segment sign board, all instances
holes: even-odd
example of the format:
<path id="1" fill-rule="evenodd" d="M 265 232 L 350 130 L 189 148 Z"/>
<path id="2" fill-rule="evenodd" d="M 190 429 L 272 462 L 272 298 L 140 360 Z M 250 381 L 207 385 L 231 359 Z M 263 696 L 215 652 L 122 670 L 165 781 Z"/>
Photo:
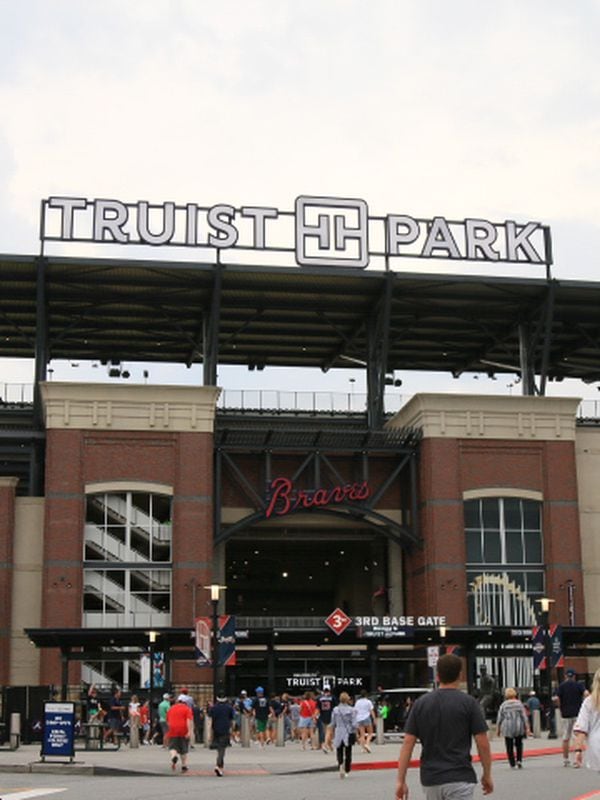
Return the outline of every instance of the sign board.
<path id="1" fill-rule="evenodd" d="M 337 690 L 350 689 L 355 691 L 364 688 L 365 685 L 362 676 L 348 676 L 338 677 L 334 675 L 320 675 L 316 673 L 295 673 L 290 676 L 285 677 L 284 681 L 286 690 L 290 690 L 303 691 L 312 689 L 321 691 L 325 685 L 329 686 L 333 690 Z"/>
<path id="2" fill-rule="evenodd" d="M 278 477 L 271 481 L 267 489 L 265 517 L 269 519 L 272 515 L 282 516 L 299 509 L 319 508 L 332 505 L 359 503 L 367 499 L 371 493 L 367 481 L 336 486 L 329 488 L 297 489 L 289 478 Z"/>
<path id="3" fill-rule="evenodd" d="M 440 650 L 439 646 L 427 646 L 427 659 L 428 667 L 432 668 L 436 668 L 439 658 L 440 654 Z"/>
<path id="4" fill-rule="evenodd" d="M 353 621 L 357 629 L 357 635 L 362 638 L 409 638 L 413 636 L 416 628 L 439 628 L 447 626 L 446 616 L 437 615 L 385 615 L 381 616 L 370 615 L 355 617 Z"/>
<path id="5" fill-rule="evenodd" d="M 45 702 L 41 756 L 56 756 L 74 758 L 75 711 L 73 702 Z"/>
<path id="6" fill-rule="evenodd" d="M 73 242 L 129 245 L 182 247 L 223 251 L 275 252 L 292 254 L 299 267 L 326 266 L 365 269 L 375 256 L 385 259 L 386 269 L 390 269 L 390 259 L 441 259 L 454 262 L 459 261 L 545 265 L 552 264 L 550 229 L 538 222 L 490 221 L 476 217 L 453 221 L 441 216 L 424 219 L 402 213 L 390 213 L 380 216 L 370 214 L 366 200 L 303 195 L 296 197 L 293 211 L 284 211 L 268 206 L 245 205 L 237 208 L 227 202 L 207 207 L 194 202 L 179 204 L 173 202 L 151 203 L 147 201 L 127 202 L 115 199 L 54 196 L 41 201 L 40 242 Z"/>
<path id="7" fill-rule="evenodd" d="M 332 631 L 337 635 L 339 635 L 345 631 L 352 622 L 352 619 L 344 611 L 337 607 L 326 619 L 325 622 Z"/>

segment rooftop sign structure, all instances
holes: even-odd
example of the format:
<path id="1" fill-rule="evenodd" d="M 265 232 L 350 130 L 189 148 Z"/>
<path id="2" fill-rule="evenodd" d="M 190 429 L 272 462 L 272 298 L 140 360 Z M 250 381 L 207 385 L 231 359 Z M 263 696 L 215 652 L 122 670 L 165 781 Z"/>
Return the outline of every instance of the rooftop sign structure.
<path id="1" fill-rule="evenodd" d="M 455 222 L 439 215 L 425 220 L 402 213 L 372 216 L 365 200 L 301 195 L 296 198 L 294 211 L 282 211 L 274 207 L 254 206 L 235 207 L 225 203 L 209 206 L 190 203 L 179 205 L 173 202 L 154 204 L 144 201 L 134 203 L 111 199 L 88 199 L 80 197 L 51 197 L 42 201 L 40 227 L 42 250 L 45 242 L 77 242 L 81 243 L 180 247 L 213 250 L 219 259 L 225 251 L 256 253 L 274 252 L 291 256 L 297 266 L 327 266 L 364 269 L 376 258 L 385 260 L 385 269 L 391 269 L 395 258 L 402 258 L 537 265 L 549 267 L 552 262 L 550 228 L 538 222 L 518 223 L 510 219 L 497 223 L 475 217 Z"/>

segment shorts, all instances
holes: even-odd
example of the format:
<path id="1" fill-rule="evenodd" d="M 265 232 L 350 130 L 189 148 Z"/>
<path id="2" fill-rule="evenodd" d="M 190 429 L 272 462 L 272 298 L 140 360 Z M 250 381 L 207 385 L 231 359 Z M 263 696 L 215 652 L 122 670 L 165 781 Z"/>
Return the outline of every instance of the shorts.
<path id="1" fill-rule="evenodd" d="M 306 728 L 311 728 L 313 722 L 312 717 L 300 717 L 298 724 L 299 729 Z"/>
<path id="2" fill-rule="evenodd" d="M 121 726 L 121 719 L 119 718 L 112 717 L 107 720 L 108 727 L 113 731 L 119 730 Z"/>
<path id="3" fill-rule="evenodd" d="M 177 736 L 171 736 L 169 739 L 169 749 L 174 750 L 181 755 L 186 755 L 189 751 L 189 746 L 190 742 L 189 738 Z"/>
<path id="4" fill-rule="evenodd" d="M 567 717 L 563 718 L 562 741 L 570 741 L 571 737 L 572 737 L 574 725 L 577 717 Z"/>
<path id="5" fill-rule="evenodd" d="M 267 725 L 267 720 L 262 720 L 256 719 L 256 731 L 259 733 L 263 733 L 266 731 Z"/>
<path id="6" fill-rule="evenodd" d="M 434 786 L 423 787 L 425 794 L 426 800 L 470 800 L 474 797 L 475 783 L 459 782 L 452 782 Z"/>
<path id="7" fill-rule="evenodd" d="M 370 717 L 357 721 L 357 726 L 366 727 L 372 725 L 372 721 L 371 717 Z"/>

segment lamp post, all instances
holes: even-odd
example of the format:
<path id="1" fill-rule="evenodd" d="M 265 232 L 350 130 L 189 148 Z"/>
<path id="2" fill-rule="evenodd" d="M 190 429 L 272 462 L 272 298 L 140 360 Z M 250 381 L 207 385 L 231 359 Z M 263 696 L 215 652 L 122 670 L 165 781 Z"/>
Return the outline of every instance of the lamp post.
<path id="1" fill-rule="evenodd" d="M 149 668 L 149 693 L 148 716 L 150 739 L 152 738 L 153 726 L 153 701 L 154 679 L 154 647 L 157 637 L 157 632 L 152 630 L 148 632 L 149 642 L 149 659 L 150 663 Z"/>
<path id="2" fill-rule="evenodd" d="M 545 677 L 546 689 L 548 700 L 548 738 L 556 738 L 554 707 L 552 696 L 552 645 L 549 627 L 549 615 L 550 605 L 555 600 L 545 597 L 541 597 L 537 601 L 540 605 L 541 612 L 540 617 L 541 624 L 544 634 L 545 661 L 546 665 Z"/>
<path id="3" fill-rule="evenodd" d="M 220 591 L 227 589 L 225 585 L 213 584 L 203 587 L 210 591 L 210 596 L 212 607 L 211 657 L 213 677 L 213 701 L 215 701 L 217 696 L 217 686 L 219 645 L 218 606 Z"/>

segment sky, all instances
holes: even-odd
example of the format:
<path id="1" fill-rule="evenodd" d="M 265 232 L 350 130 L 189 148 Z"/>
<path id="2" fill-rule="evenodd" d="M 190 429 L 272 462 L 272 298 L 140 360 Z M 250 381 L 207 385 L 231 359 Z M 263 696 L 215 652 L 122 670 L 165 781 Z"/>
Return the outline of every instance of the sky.
<path id="1" fill-rule="evenodd" d="M 599 280 L 600 262 L 600 2 L 425 0 L 263 0 L 101 0 L 0 0 L 0 253 L 38 253 L 39 200 L 56 195 L 201 204 L 264 205 L 291 211 L 297 194 L 365 198 L 372 214 L 403 213 L 418 217 L 536 220 L 552 227 L 555 278 Z M 228 388 L 267 386 L 363 391 L 363 371 L 302 374 L 297 370 L 248 371 L 220 368 L 219 381 Z M 510 375 L 495 381 L 404 373 L 402 391 L 519 391 Z M 53 379 L 88 380 L 107 376 L 95 367 L 53 363 Z M 151 368 L 151 382 L 200 382 L 200 370 Z M 0 382 L 31 380 L 30 363 L 0 362 Z M 598 397 L 597 388 L 566 381 L 552 389 L 577 396 Z M 480 265 L 478 272 L 498 274 L 497 265 Z M 141 366 L 132 365 L 132 380 L 141 380 Z M 71 243 L 61 252 L 77 255 Z M 101 255 L 115 255 L 106 244 Z"/>

